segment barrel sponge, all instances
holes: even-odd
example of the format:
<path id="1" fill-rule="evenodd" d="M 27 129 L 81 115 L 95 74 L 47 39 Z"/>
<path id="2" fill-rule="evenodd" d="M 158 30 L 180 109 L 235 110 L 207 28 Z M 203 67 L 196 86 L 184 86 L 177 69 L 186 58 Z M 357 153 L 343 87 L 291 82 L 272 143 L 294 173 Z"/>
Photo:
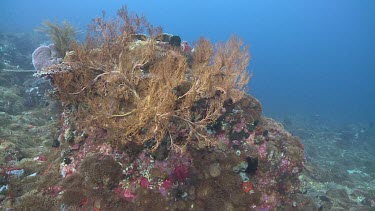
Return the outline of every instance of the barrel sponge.
<path id="1" fill-rule="evenodd" d="M 56 64 L 58 64 L 60 63 L 62 59 L 57 57 L 59 57 L 59 55 L 56 49 L 52 43 L 51 45 L 45 46 L 47 45 L 43 45 L 34 50 L 34 51 L 32 54 L 32 61 L 33 65 L 36 70 L 41 70 L 46 67 Z"/>

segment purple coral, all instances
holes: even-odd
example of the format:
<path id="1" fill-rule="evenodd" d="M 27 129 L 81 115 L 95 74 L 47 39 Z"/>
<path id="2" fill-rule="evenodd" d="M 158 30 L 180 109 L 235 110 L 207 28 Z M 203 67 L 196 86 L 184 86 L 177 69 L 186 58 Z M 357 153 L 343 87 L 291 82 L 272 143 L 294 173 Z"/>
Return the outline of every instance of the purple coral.
<path id="1" fill-rule="evenodd" d="M 57 57 L 59 57 L 57 50 L 53 44 L 50 45 L 46 46 L 45 45 L 41 46 L 34 50 L 34 51 L 32 54 L 32 62 L 35 69 L 39 71 L 46 67 L 56 64 L 58 64 L 60 63 L 62 59 Z"/>
<path id="2" fill-rule="evenodd" d="M 188 167 L 182 164 L 180 164 L 176 166 L 175 167 L 173 171 L 173 175 L 174 174 L 176 180 L 180 182 L 182 182 L 187 178 L 189 174 L 189 170 Z"/>

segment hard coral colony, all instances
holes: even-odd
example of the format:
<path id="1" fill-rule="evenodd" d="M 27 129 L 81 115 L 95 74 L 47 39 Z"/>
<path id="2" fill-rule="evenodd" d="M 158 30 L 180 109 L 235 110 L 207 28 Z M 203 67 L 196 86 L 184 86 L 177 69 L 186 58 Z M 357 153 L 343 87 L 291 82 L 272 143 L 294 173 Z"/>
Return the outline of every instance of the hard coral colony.
<path id="1" fill-rule="evenodd" d="M 192 49 L 187 42 L 181 43 L 180 37 L 162 33 L 160 27 L 154 27 L 142 16 L 128 14 L 125 6 L 119 10 L 117 20 L 93 19 L 85 44 L 72 43 L 72 51 L 67 52 L 62 63 L 49 66 L 38 71 L 37 76 L 48 78 L 54 87 L 54 97 L 62 103 L 64 109 L 61 118 L 59 155 L 52 159 L 52 167 L 41 178 L 53 175 L 55 179 L 40 185 L 31 196 L 26 193 L 16 203 L 16 208 L 47 209 L 40 204 L 31 205 L 30 200 L 54 201 L 48 205 L 51 210 L 63 207 L 69 209 L 124 210 L 144 209 L 163 210 L 167 207 L 174 209 L 208 209 L 219 210 L 226 206 L 235 209 L 255 208 L 264 209 L 293 204 L 293 194 L 299 189 L 298 174 L 303 169 L 303 148 L 299 140 L 288 133 L 277 123 L 261 116 L 261 104 L 254 98 L 245 94 L 250 76 L 246 70 L 249 60 L 248 48 L 235 35 L 226 43 L 213 45 L 206 39 L 200 38 Z M 75 201 L 67 193 L 75 193 Z M 145 30 L 149 35 L 142 35 Z"/>

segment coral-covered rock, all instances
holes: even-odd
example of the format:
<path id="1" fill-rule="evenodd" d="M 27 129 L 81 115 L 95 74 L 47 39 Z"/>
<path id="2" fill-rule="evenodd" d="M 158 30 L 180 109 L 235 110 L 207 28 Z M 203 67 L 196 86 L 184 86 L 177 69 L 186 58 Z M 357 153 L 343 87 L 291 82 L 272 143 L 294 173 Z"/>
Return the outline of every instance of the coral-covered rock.
<path id="1" fill-rule="evenodd" d="M 60 157 L 51 162 L 59 168 L 50 171 L 62 181 L 47 185 L 41 190 L 48 195 L 48 188 L 60 186 L 65 202 L 61 206 L 81 206 L 81 208 L 114 210 L 117 205 L 123 210 L 136 207 L 141 210 L 164 210 L 167 206 L 172 210 L 193 208 L 197 210 L 221 210 L 225 207 L 235 210 L 254 208 L 267 209 L 293 205 L 293 195 L 299 188 L 298 174 L 303 168 L 303 147 L 299 139 L 291 135 L 278 123 L 262 116 L 262 107 L 258 100 L 244 92 L 250 77 L 246 69 L 250 58 L 246 47 L 240 39 L 233 37 L 226 43 L 220 44 L 216 47 L 202 37 L 194 47 L 194 53 L 186 42 L 181 50 L 181 38 L 177 36 L 169 37 L 169 44 L 159 45 L 168 39 L 167 35 L 159 35 L 156 39 L 150 32 L 150 38 L 138 35 L 128 36 L 139 32 L 133 29 L 147 28 L 151 32 L 155 29 L 137 16 L 129 16 L 124 8 L 118 12 L 125 24 L 136 24 L 122 26 L 100 19 L 95 19 L 93 24 L 99 29 L 116 32 L 108 38 L 101 33 L 92 33 L 84 46 L 76 45 L 63 63 L 39 71 L 41 76 L 48 76 L 53 83 L 56 98 L 61 101 L 64 107 L 60 122 L 61 126 L 58 137 Z M 39 67 L 51 62 L 43 59 L 49 56 L 46 48 L 41 48 L 34 54 L 40 56 L 44 62 L 34 63 Z M 69 198 L 69 193 L 80 195 L 77 199 Z M 105 44 L 99 44 L 103 39 Z"/>
<path id="2" fill-rule="evenodd" d="M 256 98 L 252 97 L 249 95 L 245 95 L 245 97 L 241 98 L 241 100 L 235 104 L 235 109 L 239 109 L 243 112 L 241 113 L 243 117 L 243 118 L 250 122 L 259 121 L 261 117 L 262 113 L 262 108 L 261 104 Z"/>
<path id="3" fill-rule="evenodd" d="M 85 179 L 85 181 L 89 187 L 97 187 L 102 186 L 109 187 L 113 187 L 117 186 L 120 180 L 122 174 L 121 167 L 111 156 L 103 156 L 99 154 L 94 155 L 84 158 L 80 166 L 79 173 L 82 174 Z"/>
<path id="4" fill-rule="evenodd" d="M 4 87 L 0 87 L 0 112 L 4 112 L 8 114 L 19 114 L 24 108 L 23 102 L 24 100 L 21 95 L 21 90 L 17 88 L 7 89 Z M 4 119 L 3 121 L 2 119 L 5 114 L 1 114 L 0 117 L 0 125 L 5 124 L 8 122 Z"/>
<path id="5" fill-rule="evenodd" d="M 0 138 L 0 163 L 4 165 L 12 165 L 17 161 L 21 159 L 23 155 L 19 148 L 15 144 L 11 142 Z"/>
<path id="6" fill-rule="evenodd" d="M 182 182 L 183 181 L 189 176 L 189 171 L 188 167 L 182 164 L 180 164 L 176 166 L 175 167 L 173 171 L 173 175 L 176 181 Z"/>

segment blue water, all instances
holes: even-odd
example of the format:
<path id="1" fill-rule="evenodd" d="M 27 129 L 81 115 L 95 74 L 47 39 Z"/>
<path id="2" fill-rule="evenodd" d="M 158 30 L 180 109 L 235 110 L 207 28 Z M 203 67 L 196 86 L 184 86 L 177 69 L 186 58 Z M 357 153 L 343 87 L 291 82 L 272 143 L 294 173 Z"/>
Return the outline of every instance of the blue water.
<path id="1" fill-rule="evenodd" d="M 135 0 L 129 1 L 105 0 L 40 0 L 36 1 L 26 0 L 0 0 L 0 32 L 28 32 L 40 25 L 43 20 L 59 21 L 67 20 L 83 31 L 91 19 L 101 15 L 101 11 L 105 10 L 108 16 L 114 16 L 117 9 L 126 3 L 131 11 L 138 13 L 144 13 L 153 24 L 163 26 L 166 32 L 179 35 L 191 43 L 202 35 L 214 42 L 227 40 L 231 34 L 236 34 L 243 38 L 251 47 L 252 60 L 249 70 L 255 74 L 251 81 L 251 93 L 261 100 L 265 114 L 269 116 L 297 115 L 314 116 L 318 115 L 333 122 L 341 123 L 356 122 L 369 123 L 375 120 L 375 12 L 375 0 L 348 0 L 312 1 L 290 0 L 286 1 L 272 0 L 252 1 L 248 0 L 234 1 L 208 0 L 171 1 L 161 0 L 155 1 Z"/>

